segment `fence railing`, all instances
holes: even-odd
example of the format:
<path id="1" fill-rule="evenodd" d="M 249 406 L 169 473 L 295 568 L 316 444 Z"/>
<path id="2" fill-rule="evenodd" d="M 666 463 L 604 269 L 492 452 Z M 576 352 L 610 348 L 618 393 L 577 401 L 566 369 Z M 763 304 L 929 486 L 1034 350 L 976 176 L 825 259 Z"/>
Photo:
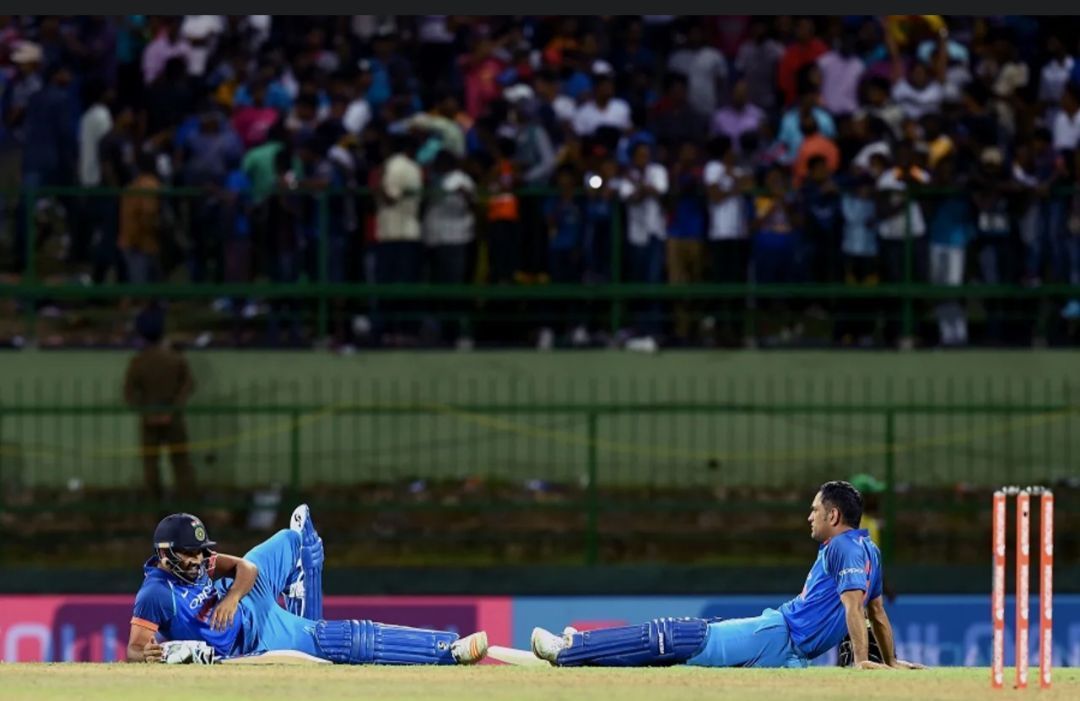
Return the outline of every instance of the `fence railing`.
<path id="1" fill-rule="evenodd" d="M 1048 326 L 1061 325 L 1060 310 L 1080 294 L 1067 269 L 1035 286 L 989 281 L 958 286 L 928 284 L 926 250 L 911 237 L 905 237 L 893 271 L 873 283 L 845 284 L 836 241 L 818 247 L 833 258 L 832 278 L 789 284 L 756 284 L 752 275 L 744 281 L 669 285 L 644 283 L 629 273 L 624 213 L 618 203 L 588 245 L 595 274 L 579 283 L 550 284 L 538 276 L 512 285 L 490 284 L 485 272 L 490 268 L 484 219 L 477 217 L 477 244 L 468 284 L 387 284 L 372 280 L 362 219 L 375 210 L 369 190 L 290 192 L 302 213 L 296 225 L 303 248 L 285 271 L 277 270 L 252 223 L 239 253 L 230 249 L 236 238 L 233 221 L 220 212 L 205 222 L 200 209 L 209 201 L 224 202 L 222 193 L 190 188 L 165 189 L 155 194 L 169 205 L 162 216 L 160 254 L 167 273 L 160 284 L 116 284 L 110 271 L 115 251 L 86 250 L 115 234 L 116 216 L 103 222 L 101 208 L 117 210 L 117 198 L 132 192 L 121 189 L 41 188 L 6 193 L 9 232 L 22 253 L 17 280 L 0 283 L 0 299 L 12 300 L 22 321 L 15 334 L 26 340 L 48 334 L 39 322 L 42 306 L 54 301 L 146 299 L 259 301 L 268 303 L 271 322 L 304 326 L 306 338 L 323 339 L 346 324 L 345 315 L 368 314 L 377 320 L 404 319 L 414 322 L 429 318 L 464 326 L 510 327 L 584 324 L 612 335 L 630 325 L 646 326 L 684 311 L 723 327 L 735 338 L 759 336 L 763 319 L 783 328 L 809 308 L 824 309 L 836 327 L 819 332 L 827 345 L 840 336 L 882 335 L 908 338 L 937 318 L 938 305 L 958 300 L 974 308 L 973 321 L 993 328 L 994 342 L 1012 345 L 1017 338 L 1046 337 Z M 1007 238 L 1014 250 L 1005 253 L 1015 274 L 1028 252 L 1049 269 L 1067 265 L 1070 255 L 1051 227 L 1063 227 L 1069 189 L 1030 206 L 1047 208 L 1046 216 L 1034 224 L 1039 241 L 1021 243 L 1015 232 Z M 349 197 L 359 204 L 348 241 L 342 241 L 340 202 Z M 546 244 L 547 226 L 540 215 L 523 218 L 522 228 L 539 234 L 541 250 Z M 529 211 L 540 211 L 548 190 L 520 191 Z M 70 257 L 72 247 L 92 271 L 79 275 L 59 257 Z M 50 220 L 41 201 L 62 203 L 67 218 L 58 223 Z M 930 203 L 942 192 L 927 190 L 909 196 Z M 772 302 L 791 302 L 779 321 Z M 248 261 L 234 270 L 233 254 Z M 572 300 L 586 305 L 559 305 Z"/>
<path id="2" fill-rule="evenodd" d="M 605 515 L 621 511 L 645 517 L 659 510 L 736 510 L 757 507 L 723 495 L 734 489 L 792 495 L 772 504 L 789 512 L 804 512 L 806 490 L 823 481 L 867 472 L 884 482 L 885 550 L 891 554 L 896 546 L 898 512 L 948 507 L 926 501 L 926 494 L 948 494 L 959 485 L 982 490 L 1003 484 L 1049 484 L 1075 476 L 1080 447 L 1080 411 L 1065 382 L 1015 386 L 995 380 L 937 387 L 871 389 L 846 383 L 766 383 L 752 387 L 703 378 L 696 386 L 658 388 L 647 383 L 592 383 L 569 399 L 555 399 L 535 386 L 472 387 L 452 398 L 417 383 L 362 383 L 302 392 L 316 401 L 287 402 L 288 393 L 269 391 L 262 401 L 191 405 L 185 409 L 189 438 L 181 447 L 191 455 L 203 504 L 231 507 L 249 503 L 253 492 L 276 485 L 294 495 L 317 494 L 321 504 L 342 510 L 393 509 L 448 510 L 464 505 L 518 512 L 542 503 L 544 493 L 559 493 L 562 506 L 585 516 L 586 560 L 594 562 Z M 15 384 L 0 402 L 0 510 L 113 513 L 119 499 L 127 510 L 153 511 L 157 505 L 140 500 L 143 449 L 132 410 L 107 399 L 101 389 L 55 403 L 55 395 Z M 416 492 L 441 490 L 452 498 L 415 499 Z"/>

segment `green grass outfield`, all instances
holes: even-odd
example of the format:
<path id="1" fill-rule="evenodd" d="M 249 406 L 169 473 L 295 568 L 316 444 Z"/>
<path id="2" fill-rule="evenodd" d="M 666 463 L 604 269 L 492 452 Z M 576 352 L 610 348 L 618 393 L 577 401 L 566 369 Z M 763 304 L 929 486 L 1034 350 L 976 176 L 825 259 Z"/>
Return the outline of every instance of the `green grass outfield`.
<path id="1" fill-rule="evenodd" d="M 901 671 L 867 672 L 834 668 L 815 668 L 807 670 L 765 670 L 673 668 L 661 669 L 560 669 L 483 666 L 476 668 L 423 668 L 274 666 L 270 667 L 130 666 L 115 664 L 0 664 L 0 697 L 6 701 L 46 701 L 63 700 L 156 701 L 160 699 L 221 699 L 225 701 L 313 701 L 324 699 L 451 701 L 536 700 L 540 701 L 610 699 L 621 701 L 716 698 L 733 701 L 816 698 L 873 701 L 985 699 L 1021 698 L 1022 693 L 1045 701 L 1080 699 L 1080 669 L 1055 670 L 1054 688 L 1047 693 L 1037 689 L 1037 670 L 1032 669 L 1029 689 L 1024 693 L 1009 688 L 999 693 L 990 690 L 986 668 L 952 668 L 919 672 Z"/>

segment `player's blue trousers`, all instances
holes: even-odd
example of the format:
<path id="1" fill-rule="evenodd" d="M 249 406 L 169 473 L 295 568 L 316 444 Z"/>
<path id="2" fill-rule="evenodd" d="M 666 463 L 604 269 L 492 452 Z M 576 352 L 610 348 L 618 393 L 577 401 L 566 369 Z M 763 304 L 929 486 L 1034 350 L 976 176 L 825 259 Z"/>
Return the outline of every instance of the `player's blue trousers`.
<path id="1" fill-rule="evenodd" d="M 734 667 L 795 668 L 808 666 L 809 662 L 793 643 L 787 625 L 779 611 L 767 608 L 757 617 L 725 620 L 709 623 L 705 646 L 699 654 L 687 661 L 687 665 L 710 667 Z"/>
<path id="2" fill-rule="evenodd" d="M 254 588 L 242 601 L 246 614 L 242 633 L 244 640 L 240 654 L 253 654 L 274 650 L 296 650 L 318 657 L 314 636 L 315 622 L 292 614 L 278 604 L 278 597 L 285 590 L 287 581 L 295 568 L 300 557 L 301 537 L 299 533 L 289 530 L 282 530 L 249 551 L 244 557 L 259 568 Z"/>

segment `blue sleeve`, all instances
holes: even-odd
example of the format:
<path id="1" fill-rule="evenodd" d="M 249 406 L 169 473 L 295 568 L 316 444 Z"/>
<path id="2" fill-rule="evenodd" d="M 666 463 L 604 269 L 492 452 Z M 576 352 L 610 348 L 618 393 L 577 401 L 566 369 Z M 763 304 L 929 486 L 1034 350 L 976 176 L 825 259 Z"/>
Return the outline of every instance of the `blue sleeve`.
<path id="1" fill-rule="evenodd" d="M 243 195 L 249 192 L 251 188 L 250 182 L 246 174 L 241 170 L 233 170 L 228 175 L 226 181 L 226 189 L 237 194 Z"/>
<path id="2" fill-rule="evenodd" d="M 854 590 L 867 591 L 869 586 L 868 573 L 869 560 L 865 549 L 860 545 L 847 539 L 843 539 L 834 543 L 828 550 L 826 557 L 827 571 L 837 584 L 837 591 L 840 595 L 846 591 Z"/>
<path id="3" fill-rule="evenodd" d="M 880 550 L 875 543 L 870 545 L 871 549 L 875 554 L 870 563 L 872 569 L 877 571 L 872 572 L 869 578 L 869 583 L 870 587 L 867 598 L 868 602 L 883 595 L 883 570 L 881 562 L 881 555 Z"/>
<path id="4" fill-rule="evenodd" d="M 880 575 L 871 578 L 870 583 L 870 589 L 866 599 L 869 601 L 881 597 L 883 592 L 883 577 Z"/>
<path id="5" fill-rule="evenodd" d="M 175 609 L 170 590 L 162 586 L 147 586 L 140 589 L 136 597 L 133 614 L 134 618 L 140 619 L 160 627 L 169 622 L 175 615 Z"/>
<path id="6" fill-rule="evenodd" d="M 800 140 L 800 132 L 797 119 L 793 114 L 789 112 L 782 117 L 777 137 L 777 141 L 784 144 L 791 153 L 793 159 L 795 147 Z"/>

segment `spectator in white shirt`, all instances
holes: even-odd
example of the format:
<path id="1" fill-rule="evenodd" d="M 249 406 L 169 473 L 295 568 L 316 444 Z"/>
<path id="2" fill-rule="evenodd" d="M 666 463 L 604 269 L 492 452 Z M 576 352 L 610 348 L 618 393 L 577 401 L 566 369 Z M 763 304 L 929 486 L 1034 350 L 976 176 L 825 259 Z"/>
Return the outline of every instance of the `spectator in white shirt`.
<path id="1" fill-rule="evenodd" d="M 358 136 L 372 119 L 372 111 L 366 96 L 372 82 L 372 78 L 369 61 L 365 59 L 358 62 L 357 71 L 353 84 L 353 98 L 347 107 L 342 121 L 345 129 L 350 133 Z"/>
<path id="2" fill-rule="evenodd" d="M 708 243 L 711 267 L 711 281 L 719 283 L 745 283 L 747 279 L 749 256 L 749 208 L 747 194 L 752 186 L 752 175 L 737 166 L 737 152 L 728 138 L 716 137 L 709 145 L 710 159 L 706 164 L 703 178 L 707 191 L 709 207 Z M 712 323 L 725 343 L 737 342 L 741 337 L 738 321 L 737 307 L 743 302 L 736 298 L 726 298 L 718 303 L 721 320 L 719 324 Z"/>
<path id="3" fill-rule="evenodd" d="M 430 281 L 437 284 L 465 284 L 469 270 L 469 258 L 475 236 L 475 183 L 460 167 L 458 160 L 451 151 L 444 149 L 438 152 L 432 165 L 433 180 L 425 198 L 427 203 L 422 228 L 430 269 Z M 435 303 L 448 315 L 455 316 L 458 327 L 456 337 L 459 345 L 469 344 L 464 307 L 456 301 L 446 300 Z"/>
<path id="4" fill-rule="evenodd" d="M 1041 70 L 1038 98 L 1046 112 L 1046 116 L 1051 123 L 1057 112 L 1057 108 L 1074 67 L 1074 58 L 1068 54 L 1065 45 L 1059 37 L 1051 36 L 1047 43 L 1047 48 L 1050 58 Z"/>
<path id="5" fill-rule="evenodd" d="M 1061 109 L 1055 117 L 1052 129 L 1054 150 L 1060 152 L 1075 149 L 1080 141 L 1080 95 L 1080 91 L 1074 84 L 1068 83 L 1065 87 L 1060 101 Z"/>
<path id="6" fill-rule="evenodd" d="M 822 74 L 822 106 L 835 116 L 853 114 L 858 107 L 858 90 L 861 79 L 865 71 L 865 65 L 855 51 L 854 37 L 850 34 L 843 37 L 838 48 L 829 51 L 818 58 L 817 62 Z"/>
<path id="7" fill-rule="evenodd" d="M 386 160 L 376 196 L 377 205 L 376 222 L 376 281 L 380 284 L 419 283 L 422 263 L 420 208 L 423 184 L 422 170 L 415 159 L 416 143 L 410 135 L 403 134 L 396 137 L 394 154 Z M 413 325 L 390 319 L 384 329 L 396 336 L 411 332 Z M 409 312 L 410 303 L 382 301 L 382 307 L 386 312 L 402 314 Z"/>
<path id="8" fill-rule="evenodd" d="M 226 27 L 224 16 L 215 15 L 188 15 L 183 19 L 180 32 L 183 39 L 187 41 L 190 47 L 188 58 L 189 74 L 196 76 L 201 76 L 205 74 L 208 62 L 217 46 L 218 38 L 224 31 Z"/>
<path id="9" fill-rule="evenodd" d="M 112 128 L 112 117 L 106 101 L 104 84 L 99 80 L 88 83 L 85 90 L 86 102 L 90 105 L 80 118 L 79 125 L 79 152 L 78 173 L 80 185 L 84 187 L 96 187 L 101 185 L 101 163 L 99 155 L 99 146 L 102 139 Z"/>
<path id="10" fill-rule="evenodd" d="M 777 105 L 777 88 L 775 79 L 777 68 L 785 50 L 784 45 L 768 36 L 768 24 L 762 19 L 758 18 L 751 22 L 748 38 L 740 47 L 736 55 L 734 66 L 737 72 L 747 81 L 750 102 L 765 110 L 770 110 Z"/>
<path id="11" fill-rule="evenodd" d="M 934 53 L 934 63 L 931 69 L 921 62 L 916 62 L 908 73 L 894 37 L 886 33 L 887 41 L 892 61 L 892 98 L 902 109 L 905 116 L 917 121 L 927 113 L 939 111 L 944 100 L 943 80 L 947 66 L 948 54 L 947 50 Z"/>
<path id="12" fill-rule="evenodd" d="M 731 104 L 717 110 L 712 119 L 711 132 L 712 136 L 724 136 L 731 140 L 733 144 L 738 144 L 744 134 L 757 132 L 766 116 L 762 109 L 749 101 L 749 86 L 744 78 L 733 85 Z"/>
<path id="13" fill-rule="evenodd" d="M 913 186 L 926 185 L 930 180 L 930 174 L 915 164 L 915 146 L 910 141 L 902 141 L 895 148 L 895 164 L 883 172 L 876 181 L 879 196 L 878 217 L 878 232 L 880 240 L 880 250 L 883 260 L 883 273 L 887 282 L 904 282 L 905 239 L 909 236 L 914 240 L 921 241 L 926 233 L 926 225 L 921 207 L 915 199 L 909 199 L 906 193 Z M 920 271 L 925 269 L 921 245 L 916 249 L 915 270 Z M 916 280 L 921 276 L 916 271 Z"/>
<path id="14" fill-rule="evenodd" d="M 725 59 L 718 49 L 705 44 L 702 26 L 697 21 L 688 28 L 686 46 L 674 52 L 669 59 L 668 66 L 669 70 L 687 75 L 689 103 L 694 110 L 705 117 L 712 115 L 725 91 L 728 71 Z"/>
<path id="15" fill-rule="evenodd" d="M 661 203 L 669 188 L 668 172 L 662 164 L 652 161 L 651 146 L 646 143 L 637 143 L 631 154 L 631 165 L 620 184 L 620 197 L 626 204 L 629 279 L 633 282 L 659 284 L 664 281 L 664 244 L 666 237 L 666 217 Z M 659 304 L 650 301 L 639 313 L 635 324 L 639 332 L 650 335 L 658 334 L 660 329 Z"/>
<path id="16" fill-rule="evenodd" d="M 710 158 L 705 167 L 704 177 L 709 205 L 709 220 L 708 237 L 712 251 L 714 279 L 718 282 L 741 282 L 745 280 L 747 255 L 746 246 L 749 225 L 747 207 L 743 188 L 745 184 L 744 173 L 737 165 L 736 153 L 729 138 L 718 137 L 709 144 Z"/>
<path id="17" fill-rule="evenodd" d="M 101 161 L 99 148 L 102 140 L 112 128 L 113 122 L 107 103 L 104 83 L 99 80 L 90 80 L 84 88 L 85 102 L 90 105 L 80 118 L 78 142 L 78 180 L 81 187 L 96 188 L 102 185 Z M 110 198 L 101 196 L 89 196 L 83 200 L 84 210 L 77 222 L 79 229 L 73 240 L 72 259 L 79 261 L 85 260 L 96 229 L 103 225 Z"/>
<path id="18" fill-rule="evenodd" d="M 144 85 L 151 85 L 162 73 L 168 60 L 175 57 L 183 57 L 190 73 L 191 67 L 191 46 L 180 34 L 180 25 L 175 17 L 167 17 L 162 20 L 162 24 L 154 40 L 148 44 L 142 55 L 142 68 Z"/>
<path id="19" fill-rule="evenodd" d="M 632 125 L 629 105 L 622 99 L 615 97 L 613 71 L 606 62 L 598 61 L 593 68 L 594 94 L 593 99 L 579 106 L 576 111 L 573 120 L 574 131 L 580 136 L 591 136 L 599 127 L 610 126 L 624 132 L 630 129 Z"/>

